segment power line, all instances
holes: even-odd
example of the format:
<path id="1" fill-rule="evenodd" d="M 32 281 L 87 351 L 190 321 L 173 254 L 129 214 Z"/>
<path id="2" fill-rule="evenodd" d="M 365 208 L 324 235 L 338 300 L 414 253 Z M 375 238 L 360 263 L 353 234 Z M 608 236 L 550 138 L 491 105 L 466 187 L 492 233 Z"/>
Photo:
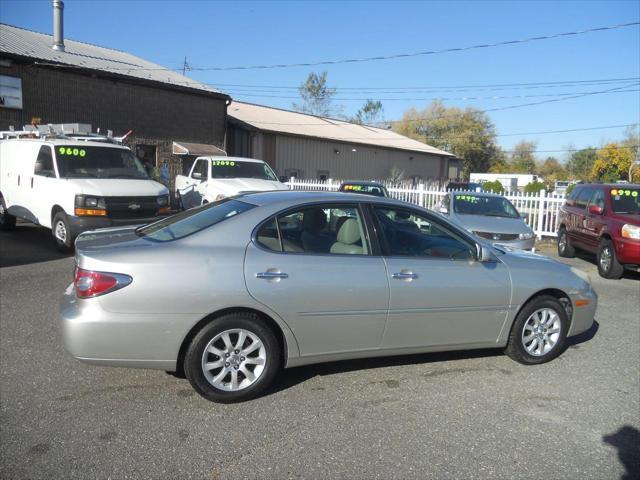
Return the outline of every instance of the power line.
<path id="1" fill-rule="evenodd" d="M 300 67 L 308 67 L 377 61 L 381 61 L 456 52 L 490 48 L 502 46 L 513 45 L 545 40 L 575 36 L 596 32 L 608 31 L 640 25 L 640 21 L 590 28 L 581 30 L 508 40 L 491 43 L 441 49 L 378 56 L 310 62 L 282 64 L 262 65 L 236 66 L 226 67 L 216 66 L 196 67 L 191 65 L 190 71 L 221 71 L 240 70 L 273 69 Z M 162 67 L 150 68 L 139 67 L 134 68 L 123 67 L 119 68 L 113 68 L 109 70 L 150 71 L 161 71 L 167 69 Z M 180 72 L 182 67 L 172 69 Z"/>
<path id="2" fill-rule="evenodd" d="M 492 84 L 429 86 L 374 87 L 331 87 L 332 90 L 340 91 L 344 90 L 368 92 L 369 91 L 373 92 L 396 93 L 399 91 L 420 91 L 429 92 L 438 91 L 501 90 L 509 90 L 539 88 L 555 88 L 567 86 L 592 85 L 596 85 L 626 82 L 636 80 L 640 80 L 640 77 L 624 77 L 619 78 L 584 80 L 573 80 L 559 81 Z M 242 90 L 253 91 L 257 89 L 290 90 L 298 91 L 300 86 L 263 85 L 247 84 L 207 83 L 193 81 L 195 82 L 184 82 L 191 84 L 203 84 L 211 86 L 224 87 L 237 87 L 230 90 L 238 91 Z"/>
<path id="3" fill-rule="evenodd" d="M 321 61 L 313 62 L 282 64 L 242 66 L 222 67 L 215 66 L 209 67 L 193 67 L 192 70 L 209 71 L 247 70 L 260 69 L 273 69 L 299 67 L 307 67 L 376 61 L 382 61 L 405 58 L 480 49 L 519 44 L 537 41 L 580 35 L 595 32 L 619 29 L 639 25 L 640 21 L 621 24 L 591 28 L 577 31 L 567 32 L 503 41 L 492 43 L 434 50 L 430 50 L 408 53 L 392 54 L 392 55 Z"/>
<path id="4" fill-rule="evenodd" d="M 340 101 L 365 101 L 369 99 L 383 101 L 419 101 L 440 100 L 444 101 L 463 100 L 469 101 L 472 100 L 494 100 L 505 99 L 528 98 L 573 96 L 585 94 L 608 93 L 636 92 L 640 90 L 636 89 L 630 90 L 605 91 L 601 92 L 572 92 L 564 93 L 544 94 L 489 96 L 475 96 L 453 97 L 402 97 L 398 98 L 360 97 L 356 98 L 342 97 L 335 97 L 331 100 Z M 263 94 L 237 93 L 234 96 L 243 97 L 249 97 L 272 98 L 298 100 L 301 98 L 295 96 L 267 95 Z M 625 88 L 630 85 L 624 85 Z"/>

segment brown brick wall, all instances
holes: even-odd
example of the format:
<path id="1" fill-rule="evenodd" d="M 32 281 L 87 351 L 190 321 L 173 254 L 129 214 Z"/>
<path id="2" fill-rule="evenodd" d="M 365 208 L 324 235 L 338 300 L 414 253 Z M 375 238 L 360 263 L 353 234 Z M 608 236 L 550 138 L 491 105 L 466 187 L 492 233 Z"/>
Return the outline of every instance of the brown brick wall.
<path id="1" fill-rule="evenodd" d="M 226 105 L 224 99 L 140 84 L 133 81 L 90 76 L 62 68 L 42 67 L 15 62 L 9 67 L 0 66 L 0 74 L 22 77 L 23 110 L 0 108 L 0 130 L 7 130 L 11 124 L 17 129 L 30 122 L 33 117 L 41 118 L 42 124 L 55 123 L 88 123 L 106 133 L 108 128 L 117 136 L 122 135 L 132 128 L 135 132 L 125 143 L 132 147 L 138 144 L 157 145 L 157 167 L 165 163 L 170 166 L 171 182 L 182 169 L 183 157 L 171 155 L 172 141 L 177 141 L 212 144 L 224 149 L 226 121 Z M 193 161 L 191 157 L 184 162 Z"/>

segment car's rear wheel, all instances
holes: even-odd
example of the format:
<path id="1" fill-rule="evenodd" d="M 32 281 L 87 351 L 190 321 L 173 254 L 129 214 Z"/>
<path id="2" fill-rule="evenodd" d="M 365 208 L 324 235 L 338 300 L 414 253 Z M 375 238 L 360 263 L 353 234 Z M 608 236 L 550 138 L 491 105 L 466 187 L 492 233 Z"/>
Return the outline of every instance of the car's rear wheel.
<path id="1" fill-rule="evenodd" d="M 0 196 L 0 230 L 8 231 L 14 229 L 16 224 L 16 217 L 8 213 L 4 200 L 2 196 Z"/>
<path id="2" fill-rule="evenodd" d="M 533 299 L 524 306 L 517 316 L 511 331 L 507 347 L 505 353 L 517 362 L 528 365 L 544 363 L 553 359 L 560 353 L 564 345 L 569 325 L 568 316 L 561 302 L 553 296 L 543 295 Z"/>
<path id="3" fill-rule="evenodd" d="M 560 257 L 569 258 L 573 258 L 575 255 L 575 248 L 571 245 L 569 237 L 565 228 L 562 228 L 558 234 L 558 238 L 557 243 L 558 253 Z"/>
<path id="4" fill-rule="evenodd" d="M 598 271 L 601 277 L 609 279 L 617 279 L 621 278 L 624 272 L 624 267 L 618 262 L 613 244 L 611 240 L 603 239 L 599 246 L 597 258 Z"/>
<path id="5" fill-rule="evenodd" d="M 52 233 L 58 249 L 63 252 L 69 252 L 73 250 L 74 242 L 75 238 L 73 237 L 67 215 L 63 212 L 59 212 L 54 215 L 52 222 Z"/>
<path id="6" fill-rule="evenodd" d="M 241 312 L 221 316 L 204 326 L 192 340 L 187 350 L 184 361 L 184 372 L 194 389 L 207 400 L 226 403 L 248 400 L 261 394 L 272 382 L 280 367 L 281 359 L 279 343 L 272 330 L 262 322 L 257 315 L 249 312 Z"/>

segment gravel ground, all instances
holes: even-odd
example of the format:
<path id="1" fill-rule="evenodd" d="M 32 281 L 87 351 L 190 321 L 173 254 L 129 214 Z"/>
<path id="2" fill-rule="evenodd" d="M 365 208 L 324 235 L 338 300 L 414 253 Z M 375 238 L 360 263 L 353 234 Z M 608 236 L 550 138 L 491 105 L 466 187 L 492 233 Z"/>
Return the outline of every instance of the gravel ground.
<path id="1" fill-rule="evenodd" d="M 586 256 L 568 261 L 590 273 L 600 298 L 596 327 L 572 341 L 566 352 L 553 362 L 535 367 L 522 366 L 494 350 L 373 359 L 290 369 L 267 396 L 242 404 L 225 406 L 207 402 L 194 393 L 187 381 L 156 371 L 103 368 L 79 364 L 64 352 L 57 329 L 58 299 L 71 278 L 73 259 L 56 253 L 46 230 L 21 224 L 12 234 L 0 232 L 0 478 L 83 478 L 192 478 L 215 479 L 240 478 L 468 478 L 631 479 L 640 477 L 640 276 L 631 272 L 618 282 L 599 278 L 592 258 Z"/>

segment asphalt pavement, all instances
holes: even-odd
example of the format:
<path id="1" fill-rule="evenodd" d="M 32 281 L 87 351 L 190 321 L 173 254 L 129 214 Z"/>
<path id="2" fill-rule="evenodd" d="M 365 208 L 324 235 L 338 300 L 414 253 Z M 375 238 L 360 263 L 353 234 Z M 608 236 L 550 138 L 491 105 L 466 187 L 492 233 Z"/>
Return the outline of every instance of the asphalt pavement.
<path id="1" fill-rule="evenodd" d="M 194 393 L 188 382 L 160 371 L 105 368 L 80 364 L 64 352 L 57 326 L 58 300 L 72 276 L 73 259 L 56 252 L 47 230 L 21 224 L 13 233 L 0 232 L 0 479 L 131 479 L 339 478 L 592 479 L 631 479 L 640 477 L 640 276 L 631 272 L 618 281 L 599 278 L 592 257 L 585 256 L 568 261 L 589 273 L 600 299 L 596 327 L 575 339 L 557 360 L 531 368 L 516 363 L 497 350 L 418 355 L 337 363 L 289 369 L 267 395 L 243 404 L 221 405 L 208 402 Z"/>

